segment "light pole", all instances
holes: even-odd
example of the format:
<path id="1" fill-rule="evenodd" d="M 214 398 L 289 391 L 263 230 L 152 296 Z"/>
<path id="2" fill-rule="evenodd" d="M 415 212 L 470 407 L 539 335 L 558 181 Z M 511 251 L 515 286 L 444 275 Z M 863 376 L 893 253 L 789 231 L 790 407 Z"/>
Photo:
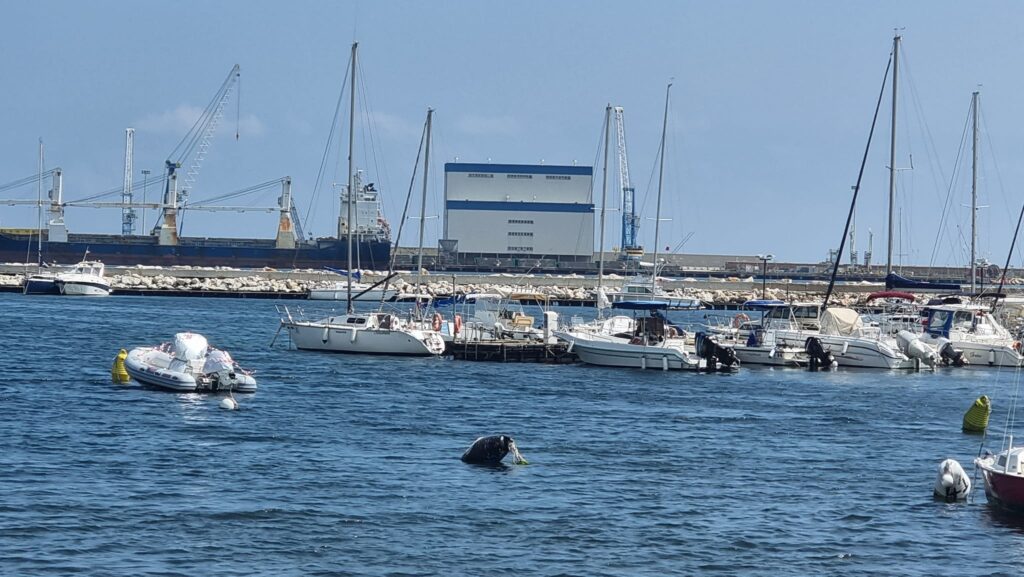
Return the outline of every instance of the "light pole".
<path id="1" fill-rule="evenodd" d="M 756 256 L 762 263 L 762 300 L 766 299 L 766 279 L 767 263 L 773 260 L 774 256 L 772 254 L 768 254 L 764 255 L 760 254 Z"/>
<path id="2" fill-rule="evenodd" d="M 148 177 L 151 172 L 152 171 L 144 169 L 140 171 L 144 177 L 143 204 L 147 204 L 146 203 L 148 184 Z M 145 205 L 142 209 L 142 224 L 141 228 L 144 233 L 146 230 L 146 208 Z"/>

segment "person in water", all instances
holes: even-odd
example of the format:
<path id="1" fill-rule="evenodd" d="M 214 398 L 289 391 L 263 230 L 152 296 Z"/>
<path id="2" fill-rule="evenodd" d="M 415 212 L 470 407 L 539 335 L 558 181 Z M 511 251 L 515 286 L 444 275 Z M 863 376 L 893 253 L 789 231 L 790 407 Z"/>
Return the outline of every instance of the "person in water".
<path id="1" fill-rule="evenodd" d="M 529 464 L 520 453 L 513 439 L 506 435 L 495 435 L 493 436 L 479 437 L 473 443 L 462 455 L 461 460 L 467 464 L 488 465 L 498 465 L 508 453 L 512 452 L 514 464 Z"/>

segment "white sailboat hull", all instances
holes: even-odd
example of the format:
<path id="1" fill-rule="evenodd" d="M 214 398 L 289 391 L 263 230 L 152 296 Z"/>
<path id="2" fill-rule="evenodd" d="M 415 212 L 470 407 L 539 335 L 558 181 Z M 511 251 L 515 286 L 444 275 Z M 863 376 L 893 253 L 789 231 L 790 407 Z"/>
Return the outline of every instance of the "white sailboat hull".
<path id="1" fill-rule="evenodd" d="M 442 354 L 444 350 L 444 342 L 437 333 L 412 329 L 394 329 L 368 328 L 334 325 L 323 322 L 283 321 L 283 325 L 296 349 L 343 353 L 418 356 L 434 356 Z"/>

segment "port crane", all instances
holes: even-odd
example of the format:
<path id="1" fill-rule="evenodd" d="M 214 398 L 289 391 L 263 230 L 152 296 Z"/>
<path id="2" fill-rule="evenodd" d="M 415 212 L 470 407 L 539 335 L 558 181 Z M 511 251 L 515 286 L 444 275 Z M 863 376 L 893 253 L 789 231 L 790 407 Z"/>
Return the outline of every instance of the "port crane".
<path id="1" fill-rule="evenodd" d="M 620 259 L 625 260 L 638 260 L 643 254 L 644 250 L 638 243 L 639 218 L 635 211 L 635 191 L 630 182 L 629 175 L 624 126 L 624 109 L 620 105 L 613 108 L 616 127 L 616 137 L 618 161 L 618 170 L 622 199 L 622 218 L 621 247 Z"/>

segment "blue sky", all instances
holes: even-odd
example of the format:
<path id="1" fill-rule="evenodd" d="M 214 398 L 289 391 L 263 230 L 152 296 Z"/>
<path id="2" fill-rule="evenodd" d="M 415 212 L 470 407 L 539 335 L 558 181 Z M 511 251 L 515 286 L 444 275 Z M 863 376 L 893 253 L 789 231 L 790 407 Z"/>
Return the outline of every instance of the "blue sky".
<path id="1" fill-rule="evenodd" d="M 895 28 L 902 27 L 904 58 L 897 165 L 900 170 L 898 261 L 919 264 L 965 264 L 971 167 L 961 164 L 950 188 L 972 93 L 981 84 L 983 114 L 979 255 L 1002 263 L 1023 197 L 1022 77 L 1024 5 L 1008 2 L 877 1 L 557 2 L 111 2 L 6 2 L 0 59 L 4 80 L 0 101 L 0 184 L 35 173 L 38 137 L 46 143 L 46 165 L 64 168 L 66 198 L 73 199 L 117 187 L 122 180 L 124 127 L 135 127 L 135 170 L 160 171 L 163 162 L 235 62 L 242 68 L 240 109 L 232 102 L 200 174 L 194 201 L 290 174 L 303 215 L 315 198 L 307 228 L 320 236 L 331 232 L 336 204 L 329 189 L 312 192 L 353 39 L 358 39 L 366 96 L 357 162 L 385 194 L 387 215 L 397 227 L 427 106 L 436 108 L 429 215 L 440 214 L 444 161 L 514 163 L 593 164 L 598 156 L 606 103 L 624 106 L 631 173 L 644 215 L 641 239 L 650 247 L 653 235 L 655 171 L 665 83 L 674 77 L 663 206 L 662 245 L 676 246 L 692 232 L 684 252 L 743 254 L 771 252 L 780 260 L 819 261 L 838 242 Z M 858 250 L 866 248 L 868 228 L 874 230 L 874 262 L 885 261 L 889 113 L 885 108 L 869 160 L 857 214 Z M 276 221 L 272 215 L 189 213 L 185 235 L 272 237 Z M 73 232 L 119 232 L 120 211 L 76 209 L 66 218 Z M 0 207 L 0 226 L 33 226 L 32 210 Z M 345 180 L 344 150 L 331 156 L 329 181 Z M 611 214 L 608 247 L 618 238 L 617 214 Z M 437 239 L 441 222 L 428 220 L 428 239 Z M 5 197 L 35 197 L 31 187 Z M 273 204 L 273 191 L 250 203 Z"/>

